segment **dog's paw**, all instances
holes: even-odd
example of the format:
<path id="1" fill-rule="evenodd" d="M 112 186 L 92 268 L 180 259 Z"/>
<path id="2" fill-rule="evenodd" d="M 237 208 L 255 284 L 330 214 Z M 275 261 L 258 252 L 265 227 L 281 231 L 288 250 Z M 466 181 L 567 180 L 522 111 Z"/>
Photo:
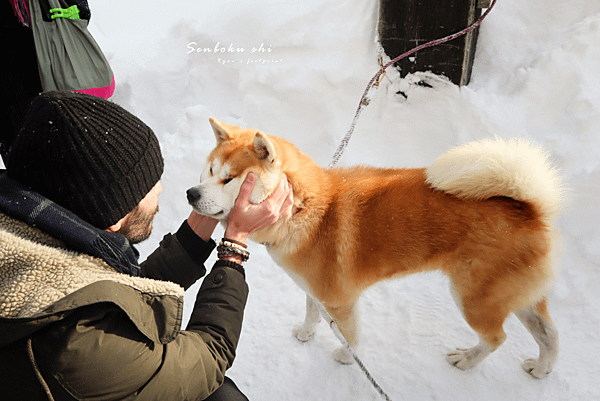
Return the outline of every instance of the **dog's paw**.
<path id="1" fill-rule="evenodd" d="M 353 363 L 355 361 L 354 360 L 351 354 L 343 347 L 339 347 L 341 348 L 336 349 L 333 354 L 334 359 L 338 362 L 345 365 L 349 365 Z"/>
<path id="2" fill-rule="evenodd" d="M 476 357 L 477 352 L 474 347 L 469 349 L 458 349 L 454 351 L 447 354 L 447 359 L 449 363 L 458 368 L 464 370 L 469 369 L 476 365 L 479 362 Z"/>
<path id="3" fill-rule="evenodd" d="M 309 341 L 314 335 L 314 331 L 306 329 L 304 324 L 300 324 L 296 326 L 295 326 L 292 331 L 293 336 L 297 338 L 299 341 L 304 342 Z"/>
<path id="4" fill-rule="evenodd" d="M 543 378 L 547 376 L 551 372 L 552 368 L 548 366 L 545 366 L 536 359 L 531 358 L 524 361 L 522 368 L 528 373 L 532 376 L 536 378 Z"/>

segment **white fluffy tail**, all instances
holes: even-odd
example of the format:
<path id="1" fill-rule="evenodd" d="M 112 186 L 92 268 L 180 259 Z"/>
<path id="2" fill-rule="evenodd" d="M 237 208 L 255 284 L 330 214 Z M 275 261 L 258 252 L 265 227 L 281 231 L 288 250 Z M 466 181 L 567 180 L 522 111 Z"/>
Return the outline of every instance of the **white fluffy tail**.
<path id="1" fill-rule="evenodd" d="M 496 196 L 503 196 L 534 204 L 548 223 L 561 206 L 563 192 L 563 187 L 557 170 L 551 166 L 546 152 L 524 140 L 505 140 L 497 138 L 493 140 L 482 140 L 454 148 L 439 158 L 426 170 L 427 182 L 435 188 L 460 197 L 481 200 Z"/>

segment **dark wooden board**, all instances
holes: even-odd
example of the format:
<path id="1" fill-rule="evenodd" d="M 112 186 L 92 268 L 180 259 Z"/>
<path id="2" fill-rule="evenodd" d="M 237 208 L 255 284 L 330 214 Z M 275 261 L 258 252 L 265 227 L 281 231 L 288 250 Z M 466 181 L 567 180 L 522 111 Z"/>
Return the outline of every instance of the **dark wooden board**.
<path id="1" fill-rule="evenodd" d="M 417 46 L 455 33 L 471 25 L 481 16 L 482 8 L 487 5 L 486 0 L 480 3 L 476 0 L 380 0 L 379 33 L 380 42 L 387 56 L 391 59 Z M 436 74 L 445 76 L 458 85 L 467 85 L 470 79 L 477 39 L 478 28 L 470 33 L 446 43 L 421 50 L 407 58 L 401 60 L 395 64 L 402 76 L 419 71 L 424 72 L 430 71 Z"/>

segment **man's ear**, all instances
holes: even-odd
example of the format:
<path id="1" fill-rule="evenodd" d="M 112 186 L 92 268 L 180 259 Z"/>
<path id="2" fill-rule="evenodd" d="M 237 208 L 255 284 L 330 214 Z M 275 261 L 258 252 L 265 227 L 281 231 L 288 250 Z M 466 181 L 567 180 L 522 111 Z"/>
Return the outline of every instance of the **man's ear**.
<path id="1" fill-rule="evenodd" d="M 112 232 L 114 233 L 118 232 L 121 228 L 123 224 L 125 218 L 122 218 L 116 223 L 107 228 L 106 231 Z"/>
<path id="2" fill-rule="evenodd" d="M 260 160 L 265 160 L 270 163 L 274 162 L 276 158 L 276 154 L 275 149 L 272 143 L 264 133 L 258 131 L 255 135 L 253 145 L 254 143 L 254 148 Z"/>
<path id="3" fill-rule="evenodd" d="M 234 127 L 230 125 L 220 121 L 210 116 L 209 120 L 214 132 L 217 141 L 217 145 L 218 145 L 225 141 L 229 140 L 234 139 L 233 129 Z"/>

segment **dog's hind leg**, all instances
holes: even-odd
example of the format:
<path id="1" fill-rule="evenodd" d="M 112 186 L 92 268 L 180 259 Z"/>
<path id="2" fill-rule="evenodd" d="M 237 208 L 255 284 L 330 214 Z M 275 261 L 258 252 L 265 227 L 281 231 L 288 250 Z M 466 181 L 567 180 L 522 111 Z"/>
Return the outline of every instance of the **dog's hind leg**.
<path id="1" fill-rule="evenodd" d="M 484 337 L 480 336 L 480 340 L 477 346 L 467 349 L 457 349 L 454 351 L 447 354 L 447 359 L 450 364 L 464 370 L 471 368 L 478 364 L 498 347 L 489 343 Z"/>
<path id="2" fill-rule="evenodd" d="M 558 333 L 547 311 L 547 301 L 544 299 L 535 305 L 522 310 L 515 314 L 533 336 L 539 347 L 539 357 L 536 359 L 527 359 L 522 365 L 524 370 L 536 378 L 542 378 L 546 376 L 551 372 L 558 357 L 559 350 Z"/>
<path id="3" fill-rule="evenodd" d="M 471 328 L 478 333 L 480 340 L 477 346 L 467 349 L 458 349 L 447 354 L 447 359 L 449 363 L 463 370 L 471 368 L 478 364 L 501 345 L 506 340 L 506 335 L 503 329 L 503 324 L 508 314 L 501 309 L 486 304 L 484 300 L 479 300 L 467 303 L 458 299 L 454 293 L 458 305 L 462 310 L 464 316 Z"/>
<path id="4" fill-rule="evenodd" d="M 309 340 L 313 336 L 315 328 L 321 320 L 321 315 L 319 311 L 319 306 L 316 300 L 308 294 L 306 296 L 306 314 L 305 319 L 303 323 L 294 327 L 292 334 L 300 341 L 304 342 Z"/>

